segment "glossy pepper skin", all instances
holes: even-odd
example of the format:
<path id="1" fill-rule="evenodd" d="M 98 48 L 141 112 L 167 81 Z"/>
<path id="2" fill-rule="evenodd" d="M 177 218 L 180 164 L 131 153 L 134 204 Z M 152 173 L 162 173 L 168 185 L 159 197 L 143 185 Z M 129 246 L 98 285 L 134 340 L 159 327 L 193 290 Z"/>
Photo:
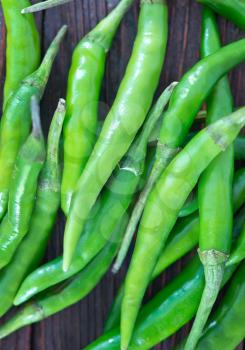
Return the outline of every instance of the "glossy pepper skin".
<path id="1" fill-rule="evenodd" d="M 16 330 L 27 325 L 37 322 L 56 313 L 81 300 L 96 286 L 107 271 L 111 264 L 115 256 L 123 234 L 127 220 L 127 217 L 123 217 L 113 235 L 112 238 L 96 257 L 83 270 L 63 284 L 52 290 L 50 290 L 38 297 L 33 302 L 29 303 L 7 323 L 0 330 L 0 338 L 4 337 Z"/>
<path id="2" fill-rule="evenodd" d="M 148 349 L 160 342 L 180 328 L 183 324 L 187 323 L 194 314 L 199 302 L 204 282 L 203 269 L 198 259 L 194 258 L 188 265 L 181 274 L 151 300 L 141 311 L 136 332 L 130 349 Z M 86 295 L 98 282 L 109 266 L 116 253 L 128 219 L 124 217 L 120 223 L 113 236 L 114 237 L 107 245 L 87 267 L 75 276 L 62 285 L 42 295 L 35 301 L 26 305 L 20 312 L 0 328 L 0 338 L 5 337 L 14 331 L 26 325 L 36 322 L 57 312 L 78 301 Z M 119 330 L 115 328 L 115 331 L 107 333 L 85 349 L 120 349 L 120 341 Z M 223 285 L 227 282 L 235 270 L 237 265 L 227 268 Z M 179 316 L 176 320 L 176 308 Z M 244 221 L 244 214 L 241 219 Z"/>
<path id="3" fill-rule="evenodd" d="M 58 51 L 61 41 L 68 27 L 63 26 L 51 44 L 39 68 L 32 74 L 23 80 L 19 87 L 7 102 L 1 121 L 0 128 L 0 221 L 3 217 L 7 208 L 10 182 L 14 165 L 16 160 L 17 155 L 21 147 L 28 136 L 31 125 L 30 102 L 32 96 L 35 95 L 39 99 L 41 98 L 49 76 L 52 66 L 54 60 Z"/>
<path id="4" fill-rule="evenodd" d="M 118 222 L 126 212 L 133 200 L 143 179 L 143 174 L 145 167 L 147 151 L 147 143 L 154 125 L 161 115 L 165 105 L 169 99 L 175 84 L 171 84 L 162 94 L 150 112 L 142 130 L 132 145 L 128 153 L 115 172 L 112 179 L 103 192 L 101 198 L 97 201 L 85 226 L 84 232 L 80 240 L 69 270 L 65 273 L 62 268 L 63 258 L 60 257 L 40 267 L 26 278 L 21 287 L 15 299 L 15 304 L 20 304 L 35 294 L 72 276 L 86 266 L 111 238 L 113 231 L 117 228 Z"/>
<path id="5" fill-rule="evenodd" d="M 50 234 L 54 225 L 60 202 L 60 196 L 61 178 L 59 160 L 59 143 L 65 112 L 65 101 L 61 99 L 51 124 L 48 137 L 47 154 L 46 160 L 40 176 L 37 193 L 35 206 L 31 220 L 28 233 L 19 246 L 12 260 L 7 267 L 0 271 L 0 316 L 3 316 L 13 304 L 14 298 L 21 283 L 27 274 L 37 266 L 44 254 Z"/>
<path id="6" fill-rule="evenodd" d="M 155 162 L 151 173 L 134 209 L 127 231 L 135 232 L 141 217 L 148 198 L 159 177 L 182 146 L 188 135 L 189 130 L 204 101 L 208 96 L 219 79 L 231 69 L 245 60 L 245 38 L 238 41 L 225 46 L 215 53 L 204 58 L 194 65 L 182 78 L 171 97 L 168 110 L 165 114 L 162 125 L 158 142 Z"/>
<path id="7" fill-rule="evenodd" d="M 193 248 L 197 245 L 198 241 L 199 231 L 199 218 L 197 214 L 194 214 L 186 218 L 180 219 L 172 231 L 171 235 L 168 240 L 165 247 L 162 252 L 159 258 L 153 273 L 151 280 L 155 278 L 166 269 L 173 263 L 183 256 Z M 104 329 L 105 332 L 109 331 L 114 328 L 119 326 L 120 324 L 121 307 L 124 293 L 124 289 L 125 283 L 123 283 L 120 288 L 115 298 L 107 320 Z"/>
<path id="8" fill-rule="evenodd" d="M 204 267 L 206 281 L 202 299 L 193 326 L 186 344 L 186 350 L 193 350 L 196 345 L 217 297 L 222 280 L 226 262 L 230 251 L 232 236 L 233 215 L 232 188 L 234 168 L 234 149 L 232 144 L 227 150 L 214 159 L 201 176 L 198 187 L 198 199 L 200 218 L 199 254 Z M 214 89 L 207 99 L 207 125 L 212 124 L 217 120 L 231 113 L 233 108 L 233 100 L 229 83 L 227 77 L 223 77 L 216 85 Z M 214 13 L 208 8 L 204 7 L 202 17 L 201 56 L 206 57 L 214 53 L 220 49 L 221 45 L 219 31 Z"/>
<path id="9" fill-rule="evenodd" d="M 245 2 L 242 0 L 197 0 L 198 2 L 208 6 L 216 12 L 222 16 L 223 16 L 233 22 L 240 28 L 244 30 L 245 30 Z"/>
<path id="10" fill-rule="evenodd" d="M 25 7 L 30 5 L 29 0 L 2 0 L 1 3 L 3 10 L 7 33 L 6 67 L 6 78 L 4 88 L 4 108 L 6 105 L 7 101 L 19 87 L 22 80 L 32 73 L 38 68 L 40 61 L 40 41 L 34 18 L 32 15 L 23 16 L 20 11 Z"/>
<path id="11" fill-rule="evenodd" d="M 195 257 L 188 264 L 180 274 L 166 286 L 152 299 L 144 306 L 142 307 L 129 348 L 131 350 L 146 350 L 150 349 L 173 334 L 189 321 L 194 316 L 199 304 L 204 283 L 204 278 L 203 269 L 197 257 Z M 117 328 L 103 335 L 84 349 L 88 350 L 120 350 L 120 332 L 118 328 Z M 225 284 L 236 269 L 236 264 L 227 270 Z"/>
<path id="12" fill-rule="evenodd" d="M 45 148 L 43 135 L 40 121 L 39 104 L 34 96 L 31 101 L 32 125 L 32 132 L 22 147 L 17 157 L 10 188 L 8 208 L 8 212 L 1 223 L 0 230 L 0 268 L 6 266 L 12 258 L 18 246 L 28 231 L 33 210 L 35 203 L 36 194 L 38 182 L 38 178 L 45 159 Z"/>
<path id="13" fill-rule="evenodd" d="M 92 151 L 96 138 L 98 115 L 98 107 L 102 80 L 104 75 L 106 59 L 107 54 L 111 46 L 114 36 L 123 16 L 134 0 L 122 0 L 112 12 L 104 19 L 89 33 L 81 40 L 75 49 L 72 59 L 72 64 L 69 72 L 67 92 L 67 113 L 64 128 L 64 165 L 62 181 L 62 208 L 65 214 L 68 214 L 71 203 L 73 193 L 76 189 L 77 183 Z"/>
<path id="14" fill-rule="evenodd" d="M 177 219 L 179 211 L 184 204 L 188 196 L 195 186 L 201 174 L 216 156 L 226 149 L 234 140 L 245 122 L 245 109 L 244 107 L 231 115 L 220 120 L 198 133 L 186 147 L 176 156 L 163 173 L 156 184 L 150 196 L 142 217 L 138 232 L 134 251 L 126 278 L 125 291 L 122 305 L 121 320 L 122 349 L 126 349 L 129 345 L 134 326 L 141 303 L 146 289 L 157 261 L 168 237 Z M 144 266 L 144 272 L 142 272 L 142 266 Z"/>
<path id="15" fill-rule="evenodd" d="M 189 252 L 198 244 L 200 227 L 199 215 L 197 213 L 178 220 L 170 235 L 154 269 L 151 279 L 152 280 L 169 267 L 169 266 Z M 244 257 L 243 250 L 244 252 L 244 234 L 243 225 L 239 223 L 244 219 L 245 215 L 244 210 L 239 216 L 240 220 L 236 219 L 236 229 L 240 235 L 233 248 L 231 257 L 227 263 L 229 266 L 240 262 Z M 114 301 L 108 318 L 106 322 L 104 330 L 109 331 L 120 324 L 121 305 L 124 291 L 124 283 L 120 289 Z M 245 188 L 245 171 L 243 174 L 243 182 L 240 174 L 241 170 L 235 174 L 233 186 L 233 203 L 234 213 L 236 213 L 245 202 L 245 196 L 244 192 Z M 238 235 L 235 231 L 234 235 Z"/>
<path id="16" fill-rule="evenodd" d="M 167 38 L 167 7 L 164 0 L 142 0 L 138 28 L 138 32 L 131 57 L 123 79 L 121 83 L 115 100 L 105 121 L 101 132 L 86 166 L 80 179 L 74 197 L 68 217 L 64 237 L 64 270 L 68 270 L 73 255 L 88 215 L 102 188 L 112 173 L 117 164 L 127 151 L 137 132 L 143 123 L 152 103 L 153 96 L 158 83 L 159 78 L 165 54 Z M 147 74 L 148 79 L 144 79 Z"/>

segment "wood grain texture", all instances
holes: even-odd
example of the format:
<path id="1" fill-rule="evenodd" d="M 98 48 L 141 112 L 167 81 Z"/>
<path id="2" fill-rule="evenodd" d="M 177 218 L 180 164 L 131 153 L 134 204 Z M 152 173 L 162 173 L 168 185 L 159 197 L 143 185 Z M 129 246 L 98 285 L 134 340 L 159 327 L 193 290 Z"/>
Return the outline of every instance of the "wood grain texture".
<path id="1" fill-rule="evenodd" d="M 126 271 L 126 265 L 118 275 L 114 276 L 109 272 L 103 280 L 87 298 L 76 305 L 38 324 L 20 331 L 0 342 L 0 350 L 79 350 L 101 334 L 103 325 L 114 296 Z M 37 20 L 42 39 L 42 51 L 46 50 L 50 42 L 61 25 L 66 23 L 69 27 L 69 31 L 62 45 L 60 53 L 55 62 L 51 77 L 42 102 L 42 111 L 43 125 L 46 135 L 48 130 L 49 124 L 59 97 L 65 97 L 68 70 L 70 65 L 72 52 L 79 39 L 85 34 L 117 4 L 118 0 L 76 0 L 70 3 L 37 15 Z M 170 26 L 167 56 L 157 94 L 169 83 L 180 78 L 184 72 L 199 59 L 200 25 L 201 8 L 194 0 L 169 0 L 169 20 Z M 108 57 L 107 67 L 101 95 L 101 111 L 102 117 L 106 114 L 115 96 L 120 81 L 124 73 L 131 50 L 136 31 L 139 6 L 138 1 L 125 17 L 117 35 Z M 236 106 L 245 105 L 245 63 L 231 72 L 230 78 Z M 52 239 L 48 247 L 45 261 L 49 260 L 61 253 L 64 225 L 64 217 L 60 214 Z M 172 267 L 150 287 L 147 295 L 148 299 L 182 269 L 184 259 Z M 5 63 L 5 30 L 2 12 L 0 14 L 0 98 L 2 99 Z M 224 44 L 238 39 L 244 36 L 237 28 L 223 19 L 218 19 Z M 191 326 L 187 325 L 177 334 L 154 348 L 160 350 L 169 350 L 185 335 Z M 238 349 L 243 349 L 242 344 Z"/>

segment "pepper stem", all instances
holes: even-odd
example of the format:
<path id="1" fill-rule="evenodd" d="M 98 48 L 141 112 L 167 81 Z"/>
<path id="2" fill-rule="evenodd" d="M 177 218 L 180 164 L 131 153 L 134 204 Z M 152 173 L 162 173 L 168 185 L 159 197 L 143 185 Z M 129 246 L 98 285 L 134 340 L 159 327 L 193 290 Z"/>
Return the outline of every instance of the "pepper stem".
<path id="1" fill-rule="evenodd" d="M 205 286 L 196 316 L 195 320 L 185 346 L 184 350 L 194 350 L 202 334 L 203 329 L 207 321 L 217 297 L 222 283 L 225 268 L 225 264 L 228 259 L 227 255 L 221 252 L 214 250 L 200 251 L 198 251 L 202 264 L 204 265 L 205 281 Z"/>
<path id="2" fill-rule="evenodd" d="M 99 22 L 93 30 L 88 33 L 87 38 L 92 41 L 95 41 L 104 48 L 106 52 L 110 49 L 112 41 L 115 35 L 115 33 L 123 17 L 131 5 L 133 4 L 134 0 L 121 0 L 118 4 L 104 19 Z"/>
<path id="3" fill-rule="evenodd" d="M 40 84 L 40 88 L 43 89 L 45 86 L 49 77 L 53 62 L 57 54 L 62 40 L 67 31 L 67 25 L 65 25 L 61 27 L 56 36 L 50 45 L 45 55 L 39 68 L 31 76 L 31 78 L 35 80 L 37 79 L 37 83 Z"/>
<path id="4" fill-rule="evenodd" d="M 46 9 L 61 5 L 73 1 L 71 0 L 48 0 L 40 3 L 35 4 L 31 6 L 27 7 L 23 9 L 22 9 L 21 13 L 24 14 L 37 12 L 42 10 L 46 10 Z"/>
<path id="5" fill-rule="evenodd" d="M 163 158 L 161 154 L 157 153 L 157 158 L 153 169 L 148 182 L 145 188 L 141 194 L 137 203 L 134 209 L 128 226 L 120 249 L 115 263 L 112 269 L 113 273 L 117 273 L 121 266 L 127 254 L 130 245 L 139 220 L 141 216 L 147 198 L 156 180 L 160 175 L 163 167 L 165 167 L 165 161 L 163 166 L 161 163 Z M 132 157 L 137 157 L 139 154 L 144 159 L 145 153 L 144 156 L 142 154 L 143 150 L 146 154 L 146 149 L 148 140 L 156 123 L 160 117 L 172 94 L 173 90 L 178 83 L 173 81 L 163 92 L 150 112 L 147 120 L 143 128 L 142 132 L 139 136 L 139 141 L 136 145 L 136 149 L 131 149 Z"/>
<path id="6" fill-rule="evenodd" d="M 47 160 L 53 162 L 58 163 L 58 159 L 59 151 L 58 153 L 60 137 L 62 129 L 66 111 L 66 103 L 64 99 L 60 99 L 56 110 L 51 123 L 49 131 L 47 145 L 48 143 L 47 150 Z"/>

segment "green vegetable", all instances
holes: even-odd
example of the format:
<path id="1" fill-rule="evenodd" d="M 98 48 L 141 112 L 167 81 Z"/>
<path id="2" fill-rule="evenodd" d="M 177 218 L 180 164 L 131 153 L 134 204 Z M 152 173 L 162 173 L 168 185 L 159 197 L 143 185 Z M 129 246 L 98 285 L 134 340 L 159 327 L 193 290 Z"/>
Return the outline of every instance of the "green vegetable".
<path id="1" fill-rule="evenodd" d="M 17 158 L 10 187 L 9 197 L 8 212 L 4 218 L 0 226 L 0 268 L 6 266 L 12 258 L 18 246 L 28 231 L 33 209 L 34 208 L 39 175 L 45 160 L 45 148 L 43 135 L 40 120 L 39 104 L 34 96 L 31 101 L 32 121 L 32 132 L 22 147 Z"/>
<path id="2" fill-rule="evenodd" d="M 40 62 L 40 45 L 39 36 L 34 19 L 32 15 L 25 16 L 21 15 L 21 10 L 31 3 L 27 0 L 3 0 L 1 1 L 7 32 L 6 66 L 6 78 L 4 88 L 4 98 L 3 107 L 5 107 L 8 100 L 15 92 L 19 87 L 23 79 L 36 70 Z"/>
<path id="3" fill-rule="evenodd" d="M 72 0 L 48 0 L 41 2 L 25 8 L 20 12 L 24 14 L 28 13 L 37 12 L 41 10 L 46 10 L 46 9 L 61 5 L 62 4 L 64 4 L 69 2 Z"/>
<path id="4" fill-rule="evenodd" d="M 161 115 L 165 105 L 169 99 L 175 84 L 171 84 L 163 93 L 160 97 L 150 113 L 148 118 L 143 127 L 141 132 L 132 145 L 124 160 L 123 160 L 114 174 L 113 178 L 104 191 L 92 211 L 90 219 L 87 221 L 83 235 L 81 237 L 69 270 L 65 273 L 62 268 L 63 261 L 63 257 L 59 257 L 39 268 L 28 276 L 22 285 L 15 299 L 15 304 L 19 304 L 28 299 L 35 294 L 72 276 L 86 266 L 99 252 L 111 238 L 113 232 L 117 226 L 119 221 L 126 212 L 134 197 L 140 184 L 145 166 L 148 139 L 155 124 Z"/>
<path id="5" fill-rule="evenodd" d="M 244 299 L 245 301 L 245 283 L 244 279 L 245 265 L 243 262 L 232 279 L 231 284 L 229 288 L 217 310 L 210 320 L 202 335 L 202 336 L 195 349 L 198 350 L 217 350 L 215 349 L 234 350 L 239 345 L 244 338 L 245 334 Z M 184 349 L 185 340 L 174 349 L 179 350 Z"/>
<path id="6" fill-rule="evenodd" d="M 196 0 L 199 2 L 210 7 L 215 11 L 221 15 L 227 18 L 233 22 L 239 27 L 244 30 L 245 30 L 245 4 L 244 0 Z"/>
<path id="7" fill-rule="evenodd" d="M 204 266 L 205 276 L 205 287 L 198 311 L 188 339 L 185 346 L 186 350 L 194 350 L 217 297 L 222 281 L 226 263 L 230 250 L 232 238 L 233 213 L 232 196 L 232 187 L 234 168 L 234 150 L 232 145 L 227 150 L 218 156 L 203 173 L 200 179 L 198 196 L 200 219 L 199 256 Z M 218 82 L 213 91 L 207 100 L 207 124 L 211 124 L 222 117 L 232 112 L 233 104 L 233 100 L 227 76 Z M 205 57 L 217 51 L 221 45 L 216 19 L 214 14 L 209 8 L 204 8 L 202 18 L 201 56 Z"/>
<path id="8" fill-rule="evenodd" d="M 9 187 L 16 158 L 21 147 L 28 136 L 31 125 L 30 106 L 30 101 L 32 96 L 36 96 L 38 101 L 42 95 L 48 79 L 52 65 L 58 51 L 61 41 L 67 30 L 67 26 L 63 26 L 51 44 L 38 70 L 23 80 L 16 92 L 8 99 L 1 121 L 0 130 L 0 221 L 4 215 L 7 208 L 8 201 Z"/>
<path id="9" fill-rule="evenodd" d="M 145 208 L 138 232 L 136 243 L 130 266 L 126 277 L 125 292 L 122 305 L 121 327 L 122 345 L 122 350 L 126 350 L 129 344 L 140 305 L 154 268 L 167 239 L 177 219 L 179 211 L 184 204 L 188 196 L 196 184 L 201 173 L 205 170 L 212 160 L 228 147 L 234 140 L 245 123 L 245 108 L 242 108 L 226 118 L 222 118 L 197 134 L 192 140 L 175 158 L 166 169 L 156 184 L 150 196 L 147 204 Z"/>
<path id="10" fill-rule="evenodd" d="M 12 305 L 18 289 L 21 283 L 28 273 L 35 268 L 43 257 L 51 231 L 54 225 L 60 202 L 60 183 L 59 150 L 59 143 L 65 112 L 65 101 L 61 99 L 51 124 L 48 137 L 47 154 L 46 160 L 40 176 L 37 193 L 35 206 L 30 224 L 30 228 L 28 233 L 19 246 L 12 260 L 7 267 L 0 271 L 0 316 L 4 315 Z"/>
<path id="11" fill-rule="evenodd" d="M 151 279 L 152 280 L 165 270 L 176 261 L 181 258 L 198 244 L 200 226 L 198 214 L 194 214 L 185 218 L 178 220 L 170 235 L 154 269 Z M 226 265 L 232 265 L 239 262 L 240 260 L 244 258 L 243 249 L 243 234 L 242 227 L 244 222 L 240 223 L 244 218 L 245 214 L 243 211 L 236 220 L 236 224 L 235 227 L 239 234 L 241 230 L 242 232 L 239 237 L 237 243 L 233 249 L 231 257 Z M 121 305 L 124 291 L 124 283 L 118 293 L 112 306 L 110 314 L 105 326 L 105 330 L 107 331 L 120 324 Z M 233 186 L 233 194 L 234 212 L 238 211 L 245 202 L 245 195 L 241 196 L 245 189 L 245 172 L 243 172 L 243 180 L 241 176 L 236 176 L 242 171 L 238 171 L 235 175 Z M 238 235 L 236 231 L 234 234 L 236 239 Z"/>
<path id="12" fill-rule="evenodd" d="M 102 81 L 104 74 L 107 54 L 112 44 L 113 39 L 124 14 L 132 4 L 134 0 L 121 0 L 115 9 L 81 40 L 75 49 L 69 74 L 67 93 L 67 113 L 64 128 L 64 165 L 62 181 L 62 208 L 65 214 L 68 215 L 73 195 L 80 177 L 90 155 L 97 137 L 96 134 L 98 118 L 98 106 Z"/>
<path id="13" fill-rule="evenodd" d="M 0 339 L 20 328 L 38 321 L 42 320 L 47 317 L 54 314 L 63 309 L 77 302 L 86 296 L 99 282 L 108 269 L 116 253 L 122 236 L 125 229 L 125 225 L 127 221 L 125 216 L 118 224 L 117 228 L 114 233 L 112 238 L 103 249 L 86 268 L 65 283 L 50 291 L 48 291 L 35 299 L 35 301 L 29 303 L 18 313 L 4 325 L 0 329 Z"/>
<path id="14" fill-rule="evenodd" d="M 69 268 L 77 244 L 91 209 L 103 187 L 120 160 L 127 151 L 135 136 L 144 121 L 152 102 L 153 97 L 159 78 L 165 54 L 167 38 L 167 7 L 164 0 L 142 0 L 138 28 L 138 32 L 131 57 L 124 77 L 119 88 L 117 95 L 109 113 L 103 125 L 102 130 L 79 181 L 76 192 L 74 196 L 67 220 L 64 237 L 64 262 L 63 267 L 65 271 Z"/>
<path id="15" fill-rule="evenodd" d="M 169 104 L 169 108 L 164 117 L 160 133 L 157 149 L 155 163 L 148 181 L 140 196 L 132 214 L 126 234 L 128 236 L 132 236 L 132 232 L 135 232 L 139 221 L 142 214 L 148 198 L 152 190 L 154 185 L 164 170 L 183 144 L 186 139 L 189 130 L 195 118 L 203 103 L 208 96 L 219 79 L 233 67 L 238 64 L 244 61 L 245 57 L 245 39 L 238 41 L 223 47 L 215 53 L 202 59 L 189 70 L 182 78 L 175 90 L 172 96 Z"/>

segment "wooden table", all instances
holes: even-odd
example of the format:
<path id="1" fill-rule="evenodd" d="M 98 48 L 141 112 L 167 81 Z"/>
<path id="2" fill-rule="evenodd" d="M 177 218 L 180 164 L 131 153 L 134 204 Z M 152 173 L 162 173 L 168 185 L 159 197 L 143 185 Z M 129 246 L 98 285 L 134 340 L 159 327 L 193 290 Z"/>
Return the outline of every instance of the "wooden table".
<path id="1" fill-rule="evenodd" d="M 109 271 L 103 280 L 87 298 L 76 305 L 38 324 L 20 331 L 0 342 L 0 350 L 79 350 L 100 335 L 110 306 L 126 270 L 125 267 L 115 278 Z M 55 62 L 51 77 L 42 102 L 42 114 L 43 126 L 46 133 L 59 97 L 65 97 L 68 70 L 70 65 L 72 52 L 79 39 L 85 34 L 117 4 L 118 0 L 75 0 L 69 4 L 45 12 L 36 16 L 42 39 L 42 51 L 46 50 L 51 40 L 62 24 L 68 24 L 69 32 L 65 39 L 58 57 Z M 199 58 L 201 7 L 193 0 L 169 0 L 169 38 L 167 56 L 161 77 L 158 93 L 168 84 L 179 79 L 185 71 L 193 65 Z M 137 0 L 134 6 L 125 17 L 109 54 L 106 72 L 101 99 L 101 111 L 104 116 L 113 101 L 120 81 L 123 76 L 131 50 L 136 31 L 139 4 Z M 230 78 L 236 107 L 245 105 L 245 63 L 231 72 Z M 45 261 L 52 259 L 61 253 L 64 227 L 64 217 L 60 214 L 53 237 L 48 247 Z M 218 19 L 224 44 L 240 38 L 244 35 L 235 26 L 223 19 Z M 179 272 L 184 262 L 180 261 L 172 267 L 152 285 L 147 294 L 148 299 L 174 276 Z M 0 12 L 0 63 L 1 101 L 4 79 L 5 57 L 5 30 L 3 16 Z M 189 329 L 189 325 L 162 344 L 155 347 L 155 349 L 170 350 Z"/>

